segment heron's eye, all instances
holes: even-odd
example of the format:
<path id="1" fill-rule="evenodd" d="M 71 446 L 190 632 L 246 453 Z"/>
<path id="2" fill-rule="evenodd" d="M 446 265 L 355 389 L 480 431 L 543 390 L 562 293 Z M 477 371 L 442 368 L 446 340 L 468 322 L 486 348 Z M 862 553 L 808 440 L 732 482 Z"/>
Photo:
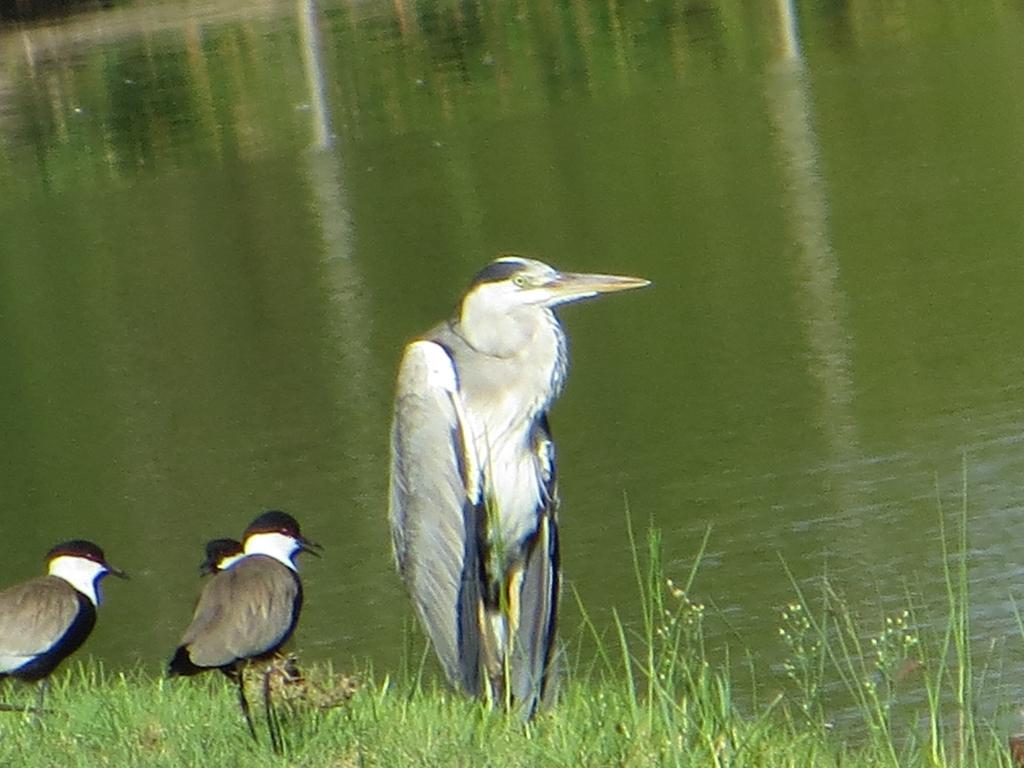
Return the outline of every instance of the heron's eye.
<path id="1" fill-rule="evenodd" d="M 522 275 L 516 275 L 512 281 L 515 286 L 521 288 L 528 286 L 528 281 L 526 277 Z"/>

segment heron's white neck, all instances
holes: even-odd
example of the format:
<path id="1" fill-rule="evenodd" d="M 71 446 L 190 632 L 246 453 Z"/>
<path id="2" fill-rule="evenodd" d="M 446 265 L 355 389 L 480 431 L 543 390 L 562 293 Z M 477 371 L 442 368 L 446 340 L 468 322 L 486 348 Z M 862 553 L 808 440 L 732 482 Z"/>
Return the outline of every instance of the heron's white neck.
<path id="1" fill-rule="evenodd" d="M 293 560 L 294 556 L 301 549 L 301 544 L 293 537 L 275 532 L 252 534 L 245 539 L 244 546 L 244 556 L 260 554 L 274 558 L 292 570 L 298 572 Z"/>
<path id="2" fill-rule="evenodd" d="M 513 307 L 491 306 L 484 297 L 472 293 L 462 304 L 460 318 L 460 326 L 465 339 L 478 351 L 498 358 L 508 358 L 521 354 L 525 348 L 535 342 L 536 336 L 550 327 L 553 314 L 547 307 L 530 305 Z"/>
<path id="3" fill-rule="evenodd" d="M 48 574 L 62 578 L 78 591 L 86 596 L 94 605 L 98 606 L 101 600 L 98 584 L 99 579 L 109 571 L 105 566 L 90 559 L 69 555 L 60 555 L 49 562 Z"/>

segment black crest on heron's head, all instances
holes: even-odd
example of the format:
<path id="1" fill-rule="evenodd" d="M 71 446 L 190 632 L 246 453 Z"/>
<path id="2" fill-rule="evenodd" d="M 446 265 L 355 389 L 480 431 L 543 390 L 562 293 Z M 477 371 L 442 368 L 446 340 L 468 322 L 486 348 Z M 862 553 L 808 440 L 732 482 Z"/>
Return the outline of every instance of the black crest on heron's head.
<path id="1" fill-rule="evenodd" d="M 504 254 L 480 270 L 470 282 L 470 289 L 485 283 L 501 282 L 524 270 L 529 265 L 525 257 L 512 254 Z"/>
<path id="2" fill-rule="evenodd" d="M 252 521 L 244 533 L 245 538 L 255 534 L 264 533 L 279 533 L 297 539 L 302 538 L 298 522 L 289 514 L 280 510 L 271 510 L 261 514 Z"/>
<path id="3" fill-rule="evenodd" d="M 82 558 L 101 564 L 106 565 L 106 559 L 103 550 L 91 541 L 76 539 L 63 542 L 55 546 L 48 551 L 45 557 L 45 562 L 49 562 L 58 557 L 67 556 Z"/>

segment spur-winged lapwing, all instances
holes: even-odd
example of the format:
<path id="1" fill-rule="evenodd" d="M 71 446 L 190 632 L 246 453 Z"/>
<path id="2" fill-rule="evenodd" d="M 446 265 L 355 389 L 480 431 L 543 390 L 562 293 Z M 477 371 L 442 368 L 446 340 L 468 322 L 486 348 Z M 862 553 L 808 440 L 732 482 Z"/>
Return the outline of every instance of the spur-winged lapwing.
<path id="1" fill-rule="evenodd" d="M 215 574 L 229 567 L 245 556 L 242 542 L 227 537 L 209 540 L 205 546 L 205 557 L 199 568 L 201 576 Z M 288 657 L 278 669 L 287 681 L 299 680 L 303 677 L 294 657 Z"/>
<path id="2" fill-rule="evenodd" d="M 199 567 L 200 575 L 211 575 L 227 568 L 245 556 L 244 550 L 241 542 L 230 538 L 219 538 L 208 541 L 205 547 L 205 557 Z"/>
<path id="3" fill-rule="evenodd" d="M 297 623 L 303 602 L 303 591 L 294 560 L 299 552 L 306 551 L 316 554 L 317 545 L 302 536 L 297 520 L 286 513 L 276 510 L 263 513 L 250 524 L 243 536 L 243 557 L 227 568 L 216 573 L 206 584 L 197 603 L 191 623 L 185 632 L 169 664 L 168 675 L 192 675 L 217 668 L 237 684 L 240 705 L 253 738 L 257 738 L 244 688 L 244 668 L 249 661 L 270 658 L 289 639 Z M 278 741 L 268 717 L 272 747 L 278 751 Z M 269 699 L 265 697 L 265 706 L 270 713 Z"/>
<path id="4" fill-rule="evenodd" d="M 102 550 L 94 543 L 83 540 L 72 540 L 54 546 L 47 554 L 48 574 L 0 591 L 0 678 L 11 677 L 26 681 L 41 680 L 53 672 L 60 662 L 80 647 L 92 631 L 96 620 L 96 609 L 101 601 L 100 581 L 109 573 L 126 579 L 128 575 L 108 563 Z M 45 685 L 40 687 L 39 708 L 41 712 Z"/>

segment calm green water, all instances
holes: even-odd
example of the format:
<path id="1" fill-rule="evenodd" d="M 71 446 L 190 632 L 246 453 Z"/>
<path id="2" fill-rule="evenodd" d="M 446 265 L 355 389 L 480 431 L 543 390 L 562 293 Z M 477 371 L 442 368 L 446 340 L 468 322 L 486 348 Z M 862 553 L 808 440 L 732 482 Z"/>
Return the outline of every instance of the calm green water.
<path id="1" fill-rule="evenodd" d="M 1015 5 L 853 2 L 804 9 L 798 21 L 804 60 L 787 60 L 773 8 L 742 2 L 550 3 L 290 3 L 141 3 L 0 29 L 0 432 L 3 583 L 34 575 L 48 546 L 70 536 L 94 537 L 135 580 L 108 585 L 109 600 L 88 651 L 113 663 L 141 661 L 158 671 L 190 615 L 202 542 L 238 532 L 263 507 L 287 508 L 327 547 L 323 560 L 303 562 L 308 601 L 297 644 L 305 656 L 394 668 L 405 653 L 408 603 L 393 571 L 386 525 L 387 440 L 393 375 L 403 343 L 448 313 L 469 277 L 499 250 L 518 250 L 574 270 L 627 272 L 652 278 L 655 288 L 564 311 L 575 365 L 552 422 L 560 453 L 566 579 L 602 625 L 615 609 L 636 619 L 625 511 L 662 529 L 671 573 L 683 578 L 709 525 L 711 542 L 693 591 L 714 608 L 707 622 L 713 645 L 751 649 L 763 670 L 779 670 L 779 610 L 796 595 L 782 562 L 807 589 L 826 571 L 870 628 L 904 605 L 942 606 L 939 506 L 955 515 L 966 472 L 976 640 L 1010 666 L 1002 681 L 1011 699 L 1024 679 L 1024 655 L 1012 608 L 1024 563 L 1024 265 L 1023 10 Z M 576 638 L 577 614 L 568 597 L 564 634 Z"/>

